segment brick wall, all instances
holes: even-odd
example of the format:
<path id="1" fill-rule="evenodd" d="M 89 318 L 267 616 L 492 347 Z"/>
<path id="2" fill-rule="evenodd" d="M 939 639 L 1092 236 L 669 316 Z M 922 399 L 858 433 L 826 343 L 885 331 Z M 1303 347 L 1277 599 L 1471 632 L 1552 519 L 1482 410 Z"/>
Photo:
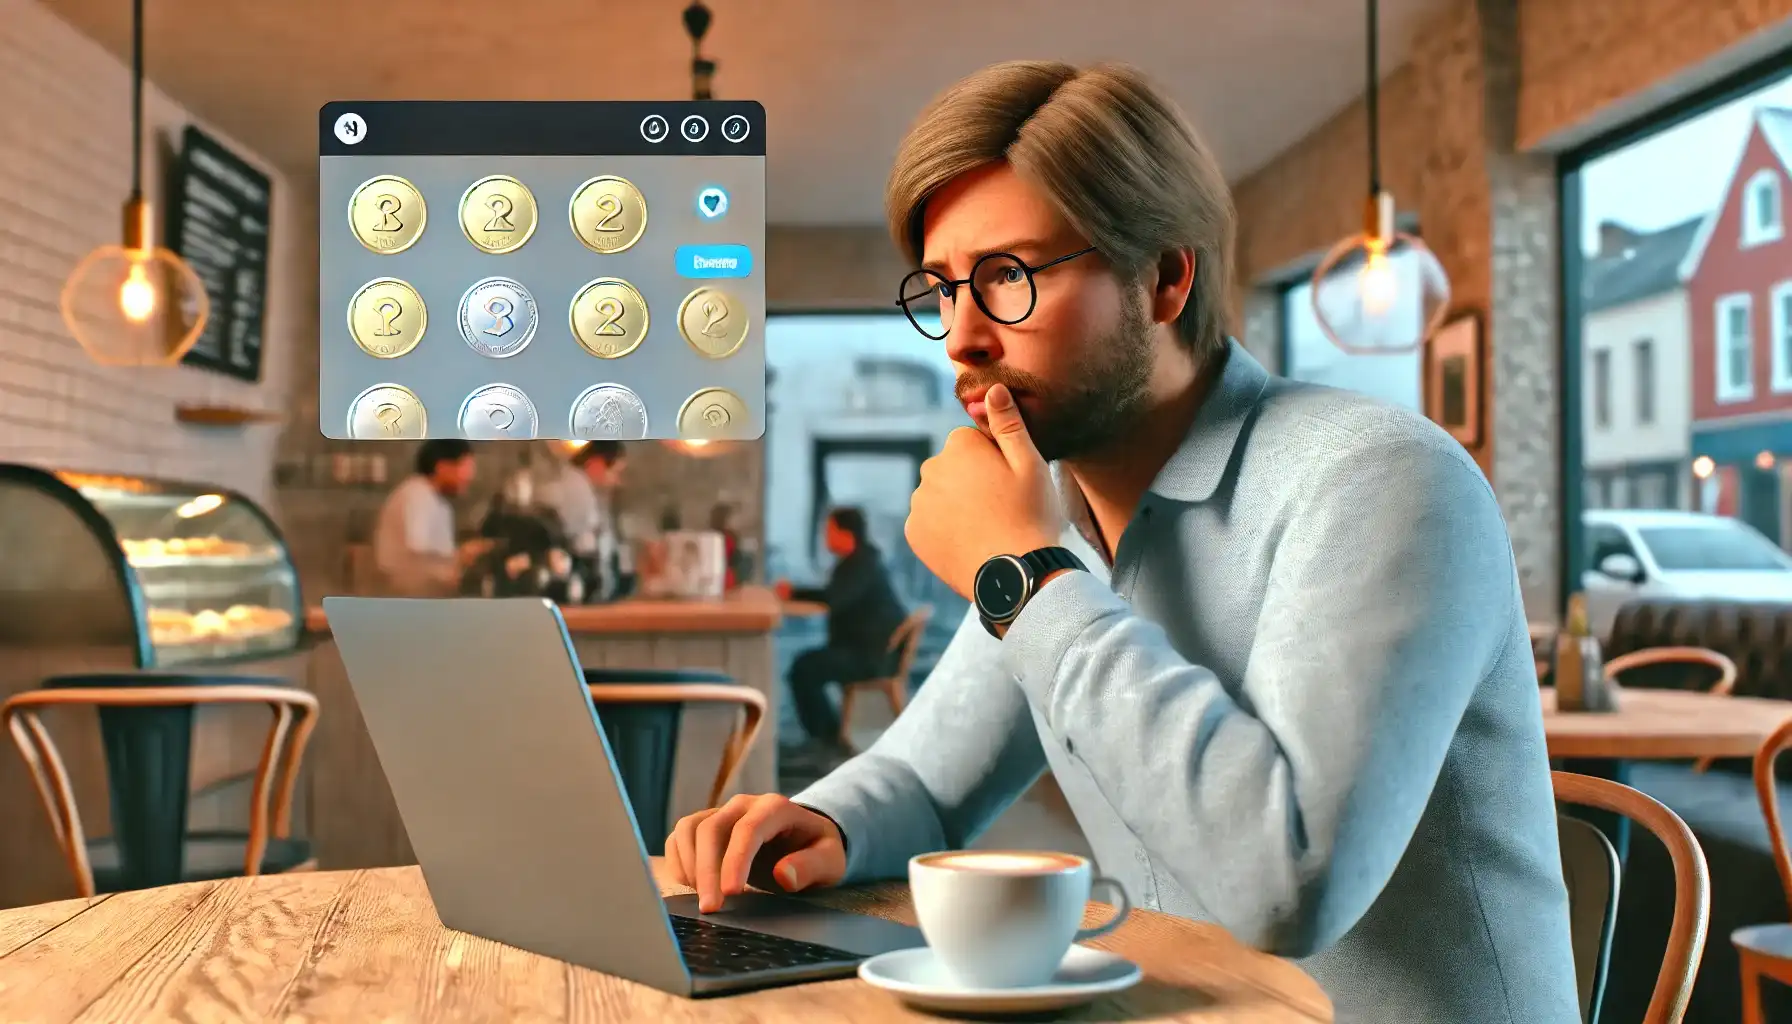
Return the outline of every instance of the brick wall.
<path id="1" fill-rule="evenodd" d="M 1485 369 L 1491 413 L 1485 442 L 1473 452 L 1493 482 L 1508 521 L 1529 611 L 1536 619 L 1555 615 L 1560 540 L 1557 219 L 1554 160 L 1540 148 L 1576 141 L 1656 107 L 1792 39 L 1792 0 L 1714 0 L 1692 5 L 1670 0 L 1458 0 L 1418 34 L 1410 62 L 1385 80 L 1382 92 L 1382 176 L 1404 211 L 1416 211 L 1422 233 L 1452 279 L 1454 306 L 1486 317 L 1489 347 Z M 1246 334 L 1253 349 L 1279 349 L 1275 318 L 1248 312 L 1264 303 L 1263 284 L 1275 274 L 1358 229 L 1367 163 L 1365 115 L 1359 100 L 1235 188 L 1241 221 L 1239 260 Z"/>
<path id="2" fill-rule="evenodd" d="M 31 0 L 0 0 L 0 179 L 0 459 L 53 467 L 142 474 L 222 484 L 265 500 L 278 428 L 196 429 L 176 424 L 173 409 L 180 401 L 282 409 L 291 384 L 285 356 L 314 321 L 296 299 L 295 284 L 315 275 L 300 255 L 308 229 L 285 179 L 275 172 L 266 343 L 271 356 L 261 383 L 252 385 L 190 368 L 146 369 L 102 367 L 92 362 L 64 327 L 58 309 L 62 284 L 79 259 L 96 246 L 120 242 L 122 206 L 130 187 L 129 69 Z M 144 95 L 151 154 L 145 161 L 146 193 L 159 200 L 161 173 L 189 115 L 152 87 Z M 207 127 L 244 158 L 260 165 L 256 156 Z"/>

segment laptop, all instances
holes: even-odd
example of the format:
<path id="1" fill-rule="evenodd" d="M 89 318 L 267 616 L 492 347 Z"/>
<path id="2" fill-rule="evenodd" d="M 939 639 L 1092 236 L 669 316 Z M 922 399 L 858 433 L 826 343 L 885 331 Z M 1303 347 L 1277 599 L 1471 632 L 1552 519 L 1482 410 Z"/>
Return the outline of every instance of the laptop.
<path id="1" fill-rule="evenodd" d="M 328 597 L 322 601 L 350 682 L 443 925 L 690 998 L 855 974 L 859 962 L 879 953 L 924 945 L 919 930 L 877 918 L 823 907 L 796 897 L 752 892 L 731 898 L 717 914 L 699 914 L 694 894 L 661 898 L 638 827 L 559 610 L 544 599 L 420 599 Z"/>

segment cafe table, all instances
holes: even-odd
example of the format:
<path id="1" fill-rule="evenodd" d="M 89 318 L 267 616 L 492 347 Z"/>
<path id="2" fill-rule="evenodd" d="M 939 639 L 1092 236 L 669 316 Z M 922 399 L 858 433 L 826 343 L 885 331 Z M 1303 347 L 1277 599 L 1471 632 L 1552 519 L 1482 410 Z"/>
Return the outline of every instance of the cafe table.
<path id="1" fill-rule="evenodd" d="M 854 978 L 692 1001 L 441 927 L 417 866 L 263 876 L 184 884 L 0 911 L 0 1021 L 308 1021 L 571 1021 L 876 1022 L 940 1020 L 905 1008 L 892 996 Z M 1218 927 L 1137 909 L 1119 930 L 1093 943 L 1135 960 L 1147 977 L 1135 988 L 1077 1012 L 1074 1019 L 1113 1021 L 1330 1021 L 1329 1003 L 1315 982 L 1290 962 L 1249 949 Z M 913 924 L 904 885 L 885 884 L 816 893 L 817 901 Z M 670 883 L 657 857 L 653 868 L 666 895 L 690 890 Z M 1089 924 L 1106 918 L 1111 909 L 1091 903 Z"/>
<path id="2" fill-rule="evenodd" d="M 1792 702 L 1679 690 L 1620 689 L 1617 709 L 1609 712 L 1564 712 L 1557 710 L 1555 689 L 1545 686 L 1540 692 L 1547 749 L 1551 758 L 1634 760 L 1667 760 L 1711 758 L 1752 758 L 1762 741 L 1792 715 Z"/>

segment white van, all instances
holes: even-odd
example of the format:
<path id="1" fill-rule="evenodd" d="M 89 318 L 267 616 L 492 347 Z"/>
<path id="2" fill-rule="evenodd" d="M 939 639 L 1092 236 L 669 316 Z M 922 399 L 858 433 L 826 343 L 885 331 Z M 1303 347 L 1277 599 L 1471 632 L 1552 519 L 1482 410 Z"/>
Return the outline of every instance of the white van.
<path id="1" fill-rule="evenodd" d="M 1737 519 L 1685 511 L 1627 510 L 1596 510 L 1583 513 L 1588 569 L 1582 573 L 1581 586 L 1587 601 L 1592 634 L 1607 639 L 1619 606 L 1638 598 L 1693 598 L 1792 602 L 1792 558 L 1754 528 Z"/>

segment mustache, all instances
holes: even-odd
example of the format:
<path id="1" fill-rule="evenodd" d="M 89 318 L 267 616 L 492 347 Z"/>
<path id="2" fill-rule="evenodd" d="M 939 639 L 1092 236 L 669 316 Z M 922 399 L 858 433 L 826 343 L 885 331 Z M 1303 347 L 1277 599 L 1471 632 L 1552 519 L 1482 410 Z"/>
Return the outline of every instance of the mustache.
<path id="1" fill-rule="evenodd" d="M 1050 386 L 1044 379 L 1030 373 L 999 366 L 990 366 L 962 373 L 955 379 L 954 396 L 962 403 L 971 394 L 999 383 L 1004 385 L 1014 394 L 1032 393 L 1036 395 L 1050 392 Z"/>

